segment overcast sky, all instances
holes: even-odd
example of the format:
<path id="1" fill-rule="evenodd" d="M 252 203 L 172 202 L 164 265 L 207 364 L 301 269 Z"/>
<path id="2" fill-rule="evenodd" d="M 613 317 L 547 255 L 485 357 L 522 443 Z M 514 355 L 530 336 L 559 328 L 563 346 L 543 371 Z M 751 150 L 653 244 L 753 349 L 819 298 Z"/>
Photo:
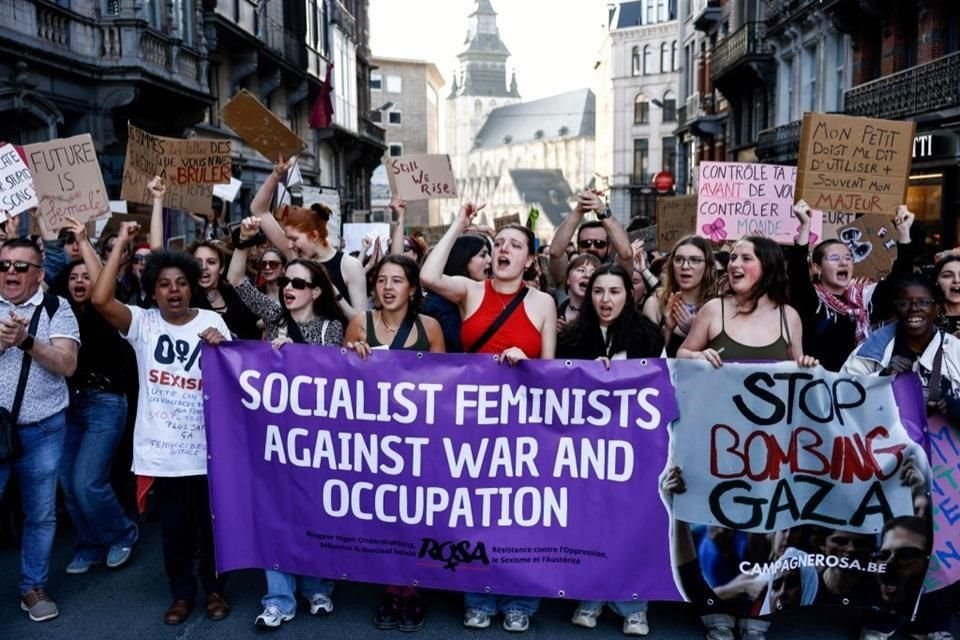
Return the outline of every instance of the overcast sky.
<path id="1" fill-rule="evenodd" d="M 510 69 L 516 68 L 520 93 L 525 101 L 590 86 L 593 68 L 602 39 L 606 0 L 492 0 L 502 39 L 512 54 L 508 61 L 508 82 Z M 457 65 L 456 55 L 462 50 L 467 28 L 467 15 L 475 5 L 475 0 L 370 0 L 371 50 L 374 56 L 411 58 L 429 61 L 437 65 L 446 82 L 442 95 L 446 98 L 453 71 Z"/>

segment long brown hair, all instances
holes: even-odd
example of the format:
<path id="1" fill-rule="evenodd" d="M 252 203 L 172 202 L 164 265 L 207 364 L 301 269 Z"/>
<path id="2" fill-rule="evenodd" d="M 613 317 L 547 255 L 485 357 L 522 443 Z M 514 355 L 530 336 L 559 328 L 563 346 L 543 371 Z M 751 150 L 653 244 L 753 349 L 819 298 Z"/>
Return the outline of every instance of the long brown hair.
<path id="1" fill-rule="evenodd" d="M 665 307 L 671 296 L 679 290 L 679 286 L 674 275 L 673 261 L 677 251 L 680 247 L 689 245 L 695 247 L 703 253 L 705 261 L 705 269 L 700 283 L 697 304 L 698 308 L 702 307 L 705 302 L 716 295 L 718 282 L 713 251 L 709 241 L 699 236 L 689 235 L 680 239 L 671 250 L 667 257 L 662 279 L 663 285 L 656 294 L 661 307 Z"/>

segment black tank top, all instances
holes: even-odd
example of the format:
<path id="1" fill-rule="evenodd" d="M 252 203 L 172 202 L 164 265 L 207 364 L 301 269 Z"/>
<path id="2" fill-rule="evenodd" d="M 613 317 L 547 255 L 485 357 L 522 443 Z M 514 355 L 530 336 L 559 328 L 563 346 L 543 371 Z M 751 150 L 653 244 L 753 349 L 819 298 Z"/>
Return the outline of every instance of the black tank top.
<path id="1" fill-rule="evenodd" d="M 344 254 L 339 250 L 328 260 L 321 263 L 325 268 L 333 284 L 349 305 L 353 306 L 349 290 L 343 277 L 341 270 L 341 263 Z"/>

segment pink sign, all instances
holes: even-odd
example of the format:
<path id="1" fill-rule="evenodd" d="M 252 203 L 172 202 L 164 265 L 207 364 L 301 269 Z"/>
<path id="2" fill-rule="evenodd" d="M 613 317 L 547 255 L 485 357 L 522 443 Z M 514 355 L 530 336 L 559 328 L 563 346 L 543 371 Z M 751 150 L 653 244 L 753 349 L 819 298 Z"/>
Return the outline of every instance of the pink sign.
<path id="1" fill-rule="evenodd" d="M 946 421 L 942 415 L 936 414 L 928 419 L 928 428 L 930 440 L 931 489 L 930 498 L 934 521 L 934 548 L 931 555 L 925 585 L 926 591 L 934 591 L 948 586 L 960 580 L 960 431 Z"/>
<path id="2" fill-rule="evenodd" d="M 799 221 L 793 216 L 794 188 L 797 171 L 796 167 L 748 163 L 716 162 L 702 162 L 699 167 L 699 178 L 697 220 L 697 233 L 717 244 L 751 235 L 761 235 L 772 239 L 781 244 L 793 244 L 799 232 Z M 811 226 L 811 245 L 822 236 L 822 214 L 815 211 Z"/>

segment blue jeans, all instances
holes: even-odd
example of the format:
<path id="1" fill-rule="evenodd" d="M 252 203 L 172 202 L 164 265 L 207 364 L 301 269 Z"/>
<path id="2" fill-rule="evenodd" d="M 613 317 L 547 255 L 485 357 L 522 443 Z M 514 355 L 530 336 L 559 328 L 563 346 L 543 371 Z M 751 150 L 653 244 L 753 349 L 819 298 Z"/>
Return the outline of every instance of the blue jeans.
<path id="1" fill-rule="evenodd" d="M 295 614 L 297 606 L 295 594 L 298 586 L 300 592 L 309 600 L 311 596 L 319 593 L 329 596 L 333 592 L 334 582 L 328 579 L 298 575 L 272 570 L 266 570 L 267 588 L 267 594 L 262 598 L 261 603 L 264 608 L 272 605 L 277 607 L 285 615 Z"/>
<path id="2" fill-rule="evenodd" d="M 66 413 L 66 432 L 63 455 L 59 470 L 59 477 L 65 498 L 65 502 L 77 535 L 75 556 L 88 560 L 101 560 L 111 545 L 130 545 L 138 535 L 136 525 L 126 517 L 109 482 L 112 459 L 125 428 L 127 407 L 126 397 L 120 394 L 89 390 L 80 390 L 71 394 L 71 403 Z"/>
<path id="3" fill-rule="evenodd" d="M 474 609 L 482 611 L 492 616 L 499 612 L 505 613 L 510 612 L 520 612 L 533 616 L 539 605 L 539 598 L 510 596 L 480 593 L 464 593 L 464 602 L 467 610 Z"/>
<path id="4" fill-rule="evenodd" d="M 21 545 L 21 571 L 20 592 L 24 593 L 34 587 L 46 587 L 49 570 L 49 561 L 56 530 L 56 509 L 57 471 L 64 445 L 65 427 L 65 412 L 62 411 L 39 422 L 20 425 L 19 431 L 24 453 L 13 462 L 0 464 L 0 495 L 3 494 L 12 470 L 18 475 L 25 518 Z"/>
<path id="5" fill-rule="evenodd" d="M 627 617 L 632 614 L 646 611 L 648 606 L 648 602 L 641 600 L 632 600 L 628 601 L 604 602 L 602 601 L 581 601 L 578 606 L 590 610 L 600 610 L 605 603 L 614 613 L 623 617 Z"/>

